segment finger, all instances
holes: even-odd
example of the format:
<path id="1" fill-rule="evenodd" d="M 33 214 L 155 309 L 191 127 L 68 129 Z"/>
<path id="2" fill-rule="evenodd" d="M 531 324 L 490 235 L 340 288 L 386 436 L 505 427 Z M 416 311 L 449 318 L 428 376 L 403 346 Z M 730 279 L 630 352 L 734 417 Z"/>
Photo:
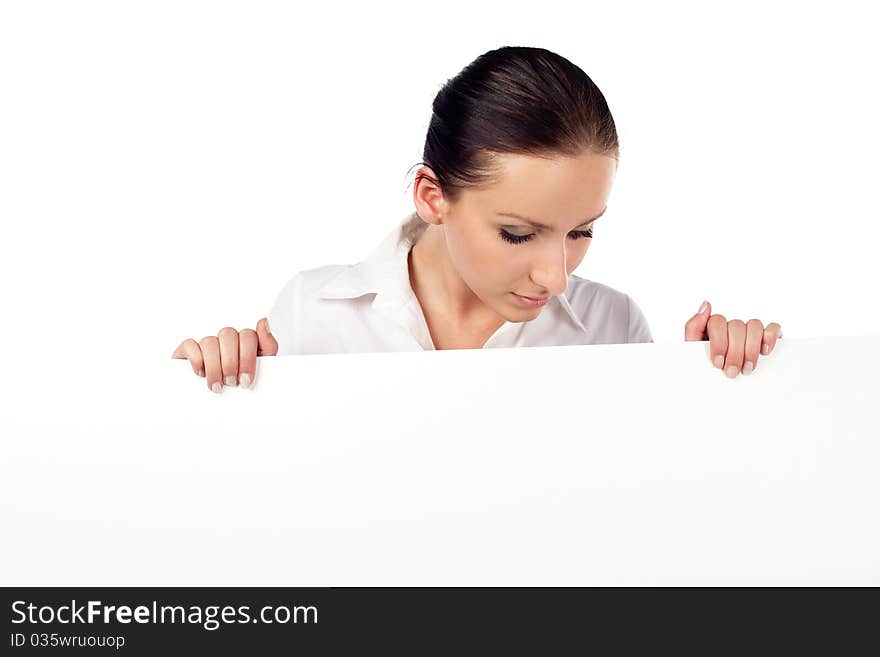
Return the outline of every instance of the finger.
<path id="1" fill-rule="evenodd" d="M 242 387 L 247 388 L 253 383 L 255 375 L 257 351 L 258 351 L 258 338 L 256 332 L 251 329 L 243 329 L 239 334 L 239 382 Z"/>
<path id="2" fill-rule="evenodd" d="M 743 360 L 745 349 L 746 331 L 746 324 L 740 320 L 735 319 L 728 322 L 728 348 L 724 366 L 725 374 L 730 378 L 735 378 L 741 370 L 743 365 Z"/>
<path id="3" fill-rule="evenodd" d="M 278 348 L 278 343 L 269 331 L 268 322 L 267 318 L 263 318 L 258 321 L 256 328 L 256 332 L 258 337 L 258 356 L 272 356 L 277 354 Z"/>
<path id="4" fill-rule="evenodd" d="M 773 350 L 777 341 L 782 338 L 781 326 L 776 322 L 768 324 L 764 329 L 763 340 L 761 351 L 762 355 L 769 355 Z"/>
<path id="5" fill-rule="evenodd" d="M 206 375 L 206 382 L 208 386 L 213 392 L 218 393 L 222 391 L 222 383 L 221 379 L 222 375 L 220 351 L 219 342 L 217 336 L 207 336 L 198 342 L 204 359 L 204 367 Z"/>
<path id="6" fill-rule="evenodd" d="M 174 352 L 172 356 L 173 359 L 188 359 L 195 373 L 200 376 L 205 376 L 203 365 L 203 360 L 201 351 L 197 342 L 190 338 L 183 341 Z"/>
<path id="7" fill-rule="evenodd" d="M 234 386 L 238 384 L 239 359 L 239 348 L 238 331 L 231 327 L 225 327 L 218 332 L 223 383 L 228 386 Z"/>
<path id="8" fill-rule="evenodd" d="M 685 325 L 685 341 L 701 341 L 706 339 L 706 326 L 711 313 L 711 305 L 708 301 L 704 301 L 697 314 L 691 317 Z"/>
<path id="9" fill-rule="evenodd" d="M 707 324 L 707 332 L 709 337 L 710 345 L 709 353 L 710 360 L 716 368 L 723 369 L 724 363 L 724 358 L 728 348 L 728 338 L 727 319 L 722 315 L 711 315 Z"/>
<path id="10" fill-rule="evenodd" d="M 760 320 L 754 319 L 750 319 L 746 325 L 746 336 L 744 356 L 744 361 L 742 371 L 743 375 L 749 375 L 755 370 L 762 342 L 764 329 L 763 324 Z"/>

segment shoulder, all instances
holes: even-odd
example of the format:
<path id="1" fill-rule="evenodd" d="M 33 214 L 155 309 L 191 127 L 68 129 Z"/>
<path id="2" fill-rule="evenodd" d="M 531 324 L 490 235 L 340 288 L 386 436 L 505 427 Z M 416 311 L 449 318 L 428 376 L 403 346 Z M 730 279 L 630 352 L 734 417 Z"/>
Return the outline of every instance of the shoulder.
<path id="1" fill-rule="evenodd" d="M 647 321 L 640 307 L 629 294 L 608 285 L 574 275 L 570 275 L 566 296 L 573 311 L 581 321 L 597 338 L 615 342 L 653 342 Z"/>
<path id="2" fill-rule="evenodd" d="M 341 308 L 329 308 L 323 305 L 320 300 L 322 290 L 326 290 L 332 282 L 341 279 L 343 274 L 351 269 L 353 265 L 326 265 L 320 267 L 299 271 L 282 286 L 267 316 L 269 329 L 279 345 L 278 354 L 302 353 L 309 348 L 314 349 L 311 338 L 312 333 L 325 334 L 329 332 L 327 328 L 339 323 L 339 318 L 332 314 L 340 312 Z"/>
<path id="3" fill-rule="evenodd" d="M 630 295 L 609 285 L 571 274 L 565 294 L 573 310 L 581 317 L 588 313 L 596 313 L 598 308 L 611 314 L 626 313 L 630 312 L 631 306 L 635 303 Z"/>
<path id="4" fill-rule="evenodd" d="M 326 265 L 311 269 L 299 271 L 285 283 L 281 290 L 280 294 L 289 298 L 294 296 L 307 297 L 313 296 L 325 285 L 351 269 L 354 265 Z"/>
<path id="5" fill-rule="evenodd" d="M 628 306 L 630 298 L 626 293 L 602 283 L 570 274 L 566 295 L 573 308 L 586 310 L 587 307 L 596 304 L 624 308 Z"/>
<path id="6" fill-rule="evenodd" d="M 276 326 L 283 322 L 287 324 L 294 318 L 290 317 L 298 312 L 301 318 L 304 311 L 315 312 L 315 307 L 320 305 L 320 300 L 328 293 L 333 296 L 332 292 L 340 286 L 346 289 L 352 280 L 357 280 L 356 265 L 326 265 L 310 269 L 299 271 L 283 285 L 276 298 L 272 312 L 276 319 Z"/>

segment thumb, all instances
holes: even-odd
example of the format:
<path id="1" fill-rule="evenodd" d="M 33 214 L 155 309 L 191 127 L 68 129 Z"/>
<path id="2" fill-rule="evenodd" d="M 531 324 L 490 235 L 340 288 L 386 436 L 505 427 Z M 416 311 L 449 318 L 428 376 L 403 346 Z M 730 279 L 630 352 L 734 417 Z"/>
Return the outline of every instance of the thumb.
<path id="1" fill-rule="evenodd" d="M 256 325 L 256 331 L 258 338 L 258 356 L 273 356 L 277 354 L 278 346 L 277 342 L 269 331 L 267 318 L 261 318 Z"/>
<path id="2" fill-rule="evenodd" d="M 685 341 L 701 341 L 707 339 L 706 332 L 707 323 L 711 314 L 711 305 L 708 301 L 704 301 L 699 310 L 685 325 Z"/>

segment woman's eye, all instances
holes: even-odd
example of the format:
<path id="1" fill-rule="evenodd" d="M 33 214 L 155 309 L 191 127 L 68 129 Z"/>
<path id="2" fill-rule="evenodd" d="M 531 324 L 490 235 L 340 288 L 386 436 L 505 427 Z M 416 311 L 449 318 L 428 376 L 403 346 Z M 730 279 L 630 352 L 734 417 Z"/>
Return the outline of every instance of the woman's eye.
<path id="1" fill-rule="evenodd" d="M 534 237 L 534 233 L 523 235 L 515 235 L 501 229 L 499 234 L 501 238 L 510 243 L 515 244 L 520 244 L 530 240 Z M 569 238 L 576 240 L 582 238 L 590 238 L 593 236 L 592 229 L 586 229 L 588 230 L 573 231 L 569 234 Z"/>
<path id="2" fill-rule="evenodd" d="M 501 238 L 510 243 L 519 244 L 527 241 L 533 238 L 535 234 L 519 235 L 515 235 L 508 232 L 501 228 L 500 233 Z"/>

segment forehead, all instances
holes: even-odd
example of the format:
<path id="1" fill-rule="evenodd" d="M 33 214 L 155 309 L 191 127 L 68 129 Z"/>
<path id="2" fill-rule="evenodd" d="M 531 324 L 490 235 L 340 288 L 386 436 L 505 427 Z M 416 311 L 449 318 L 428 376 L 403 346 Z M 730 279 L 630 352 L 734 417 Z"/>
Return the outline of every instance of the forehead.
<path id="1" fill-rule="evenodd" d="M 493 159 L 497 173 L 493 184 L 473 192 L 473 201 L 489 212 L 509 211 L 550 223 L 560 221 L 566 223 L 579 219 L 583 220 L 598 214 L 606 207 L 618 162 L 613 157 L 587 153 L 574 157 L 559 156 L 543 157 L 527 155 L 498 155 Z"/>

